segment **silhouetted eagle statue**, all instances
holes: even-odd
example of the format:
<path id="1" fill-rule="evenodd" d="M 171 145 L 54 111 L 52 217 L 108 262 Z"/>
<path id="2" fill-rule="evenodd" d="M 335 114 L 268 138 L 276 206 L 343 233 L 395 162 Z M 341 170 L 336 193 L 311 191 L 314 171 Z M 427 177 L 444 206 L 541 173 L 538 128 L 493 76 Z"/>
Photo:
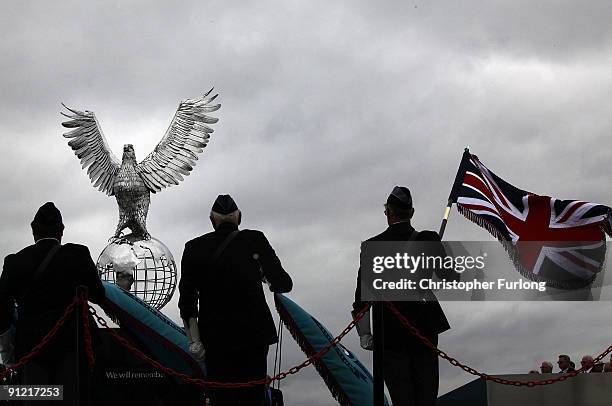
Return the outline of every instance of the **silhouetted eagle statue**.
<path id="1" fill-rule="evenodd" d="M 71 114 L 60 113 L 71 120 L 61 123 L 64 127 L 74 129 L 63 136 L 71 139 L 68 143 L 80 160 L 83 169 L 88 168 L 87 172 L 94 186 L 108 195 L 115 195 L 119 208 L 119 221 L 114 237 L 119 238 L 123 229 L 129 227 L 134 235 L 147 239 L 151 238 L 146 228 L 146 220 L 150 199 L 150 192 L 155 193 L 168 186 L 177 185 L 193 168 L 198 157 L 207 143 L 213 130 L 207 124 L 216 123 L 219 119 L 206 115 L 219 109 L 221 104 L 211 104 L 218 95 L 210 96 L 212 89 L 200 98 L 182 101 L 179 106 L 167 131 L 155 148 L 145 159 L 137 163 L 133 146 L 129 144 L 124 145 L 121 164 L 110 149 L 93 112 L 73 110 L 62 104 Z"/>

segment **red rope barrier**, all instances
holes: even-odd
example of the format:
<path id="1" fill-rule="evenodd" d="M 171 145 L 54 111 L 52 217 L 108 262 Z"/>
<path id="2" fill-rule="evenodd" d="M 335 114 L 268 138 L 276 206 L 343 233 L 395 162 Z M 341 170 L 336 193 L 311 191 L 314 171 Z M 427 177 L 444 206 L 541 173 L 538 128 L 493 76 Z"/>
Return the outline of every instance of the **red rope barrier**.
<path id="1" fill-rule="evenodd" d="M 23 356 L 14 364 L 6 367 L 5 371 L 0 371 L 0 381 L 24 365 L 42 351 L 65 323 L 68 317 L 75 309 L 77 305 L 82 306 L 82 321 L 84 329 L 84 337 L 87 360 L 91 369 L 95 362 L 91 335 L 89 329 L 89 313 L 93 316 L 101 326 L 107 328 L 113 338 L 140 358 L 150 365 L 168 375 L 179 378 L 188 383 L 209 388 L 243 388 L 263 385 L 275 380 L 279 381 L 298 372 L 326 354 L 346 336 L 364 316 L 370 308 L 370 303 L 362 309 L 337 337 L 319 351 L 308 358 L 300 364 L 295 366 L 284 372 L 280 372 L 272 378 L 264 378 L 247 382 L 234 383 L 210 381 L 192 377 L 164 366 L 145 354 L 126 339 L 110 328 L 104 319 L 96 313 L 95 309 L 88 304 L 87 298 L 85 294 L 75 297 L 74 301 L 67 306 L 63 314 L 52 328 L 34 348 L 27 354 Z M 542 380 L 526 381 L 508 380 L 477 371 L 473 368 L 462 363 L 437 347 L 414 326 L 410 322 L 391 302 L 385 302 L 386 306 L 410 333 L 416 337 L 427 347 L 452 365 L 460 368 L 469 374 L 504 385 L 532 387 L 552 384 L 558 382 L 564 381 L 575 376 L 584 371 L 584 367 L 580 369 L 552 378 Z M 612 352 L 612 345 L 594 359 L 594 363 L 598 363 Z"/>
<path id="2" fill-rule="evenodd" d="M 79 302 L 81 298 L 75 297 L 74 301 L 67 306 L 63 314 L 52 328 L 43 338 L 40 343 L 35 346 L 30 352 L 23 356 L 14 364 L 7 366 L 5 370 L 0 372 L 0 380 L 3 380 L 5 377 L 24 365 L 34 357 L 39 354 L 42 350 L 50 341 L 64 324 L 71 313 Z"/>
<path id="3" fill-rule="evenodd" d="M 340 334 L 318 352 L 310 357 L 300 364 L 291 368 L 285 372 L 281 372 L 271 378 L 264 378 L 247 382 L 235 383 L 209 381 L 198 378 L 194 378 L 182 373 L 166 367 L 148 356 L 115 331 L 109 327 L 104 319 L 96 313 L 95 309 L 90 306 L 89 311 L 99 324 L 108 329 L 112 337 L 118 342 L 136 355 L 150 365 L 168 375 L 176 377 L 181 379 L 185 382 L 208 388 L 243 388 L 263 385 L 275 380 L 281 380 L 300 371 L 311 364 L 316 360 L 322 357 L 341 341 L 354 327 L 369 309 L 369 305 L 356 314 L 354 318 Z"/>
<path id="4" fill-rule="evenodd" d="M 421 334 L 419 330 L 410 323 L 391 302 L 385 302 L 385 304 L 411 334 L 417 337 L 423 344 L 436 353 L 442 358 L 446 360 L 452 365 L 460 368 L 469 374 L 504 385 L 509 385 L 519 387 L 524 386 L 531 387 L 547 385 L 566 380 L 575 376 L 584 371 L 584 367 L 578 370 L 561 375 L 557 377 L 542 380 L 528 381 L 509 380 L 493 376 L 478 371 L 473 368 L 466 365 L 457 360 L 435 346 L 431 341 Z M 612 345 L 594 359 L 594 364 L 600 361 L 605 357 L 612 352 Z"/>

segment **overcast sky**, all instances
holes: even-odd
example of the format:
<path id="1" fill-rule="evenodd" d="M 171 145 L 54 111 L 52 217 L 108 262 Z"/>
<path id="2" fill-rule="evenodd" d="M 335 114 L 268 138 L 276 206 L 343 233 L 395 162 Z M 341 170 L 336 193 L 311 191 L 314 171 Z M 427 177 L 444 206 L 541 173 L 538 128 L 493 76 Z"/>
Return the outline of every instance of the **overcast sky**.
<path id="1" fill-rule="evenodd" d="M 612 204 L 610 177 L 612 85 L 612 3 L 607 1 L 573 2 L 568 1 L 422 2 L 293 1 L 273 2 L 261 0 L 241 3 L 197 1 L 191 2 L 5 2 L 0 17 L 0 134 L 2 141 L 0 179 L 3 188 L 0 256 L 14 252 L 31 243 L 29 224 L 38 206 L 51 199 L 64 213 L 65 240 L 88 244 L 95 259 L 115 229 L 118 213 L 115 200 L 93 189 L 62 135 L 60 101 L 76 108 L 94 111 L 116 156 L 124 143 L 133 143 L 138 159 L 144 158 L 160 140 L 181 99 L 196 97 L 214 85 L 222 105 L 213 136 L 194 171 L 183 183 L 152 197 L 148 223 L 151 234 L 166 243 L 179 261 L 185 241 L 211 230 L 207 216 L 216 194 L 231 193 L 244 213 L 243 227 L 264 230 L 296 284 L 290 296 L 337 334 L 348 322 L 358 264 L 360 242 L 386 228 L 382 204 L 395 184 L 410 186 L 416 206 L 415 225 L 418 229 L 437 229 L 463 148 L 468 145 L 494 172 L 519 187 L 541 194 Z M 558 352 L 570 353 L 577 362 L 583 354 L 599 352 L 610 344 L 609 303 L 444 303 L 452 329 L 441 336 L 440 347 L 478 369 L 491 373 L 522 373 L 537 367 L 542 360 L 556 361 Z M 283 383 L 287 405 L 334 405 L 322 380 L 311 368 Z M 449 240 L 488 240 L 492 237 L 453 211 L 445 237 Z M 441 394 L 466 382 L 471 378 L 441 361 Z M 284 365 L 296 364 L 305 358 L 291 339 L 286 342 Z M 360 350 L 354 332 L 345 341 L 369 365 L 370 355 Z M 177 320 L 176 295 L 163 312 Z"/>

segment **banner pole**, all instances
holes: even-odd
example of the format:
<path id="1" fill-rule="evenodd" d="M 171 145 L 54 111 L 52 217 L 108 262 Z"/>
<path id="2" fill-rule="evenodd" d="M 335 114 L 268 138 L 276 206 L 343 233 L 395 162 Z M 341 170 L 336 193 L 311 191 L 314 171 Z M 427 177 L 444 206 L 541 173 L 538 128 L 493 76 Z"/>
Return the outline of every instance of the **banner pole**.
<path id="1" fill-rule="evenodd" d="M 443 237 L 453 203 L 456 203 L 457 194 L 463 182 L 463 176 L 464 178 L 467 163 L 470 157 L 469 147 L 465 147 L 460 164 L 448 199 L 447 204 L 439 231 L 440 240 Z"/>
<path id="2" fill-rule="evenodd" d="M 453 202 L 453 200 L 449 199 L 447 203 L 447 205 L 445 209 L 444 214 L 440 228 L 438 233 L 440 237 L 442 240 L 445 230 L 451 210 Z"/>

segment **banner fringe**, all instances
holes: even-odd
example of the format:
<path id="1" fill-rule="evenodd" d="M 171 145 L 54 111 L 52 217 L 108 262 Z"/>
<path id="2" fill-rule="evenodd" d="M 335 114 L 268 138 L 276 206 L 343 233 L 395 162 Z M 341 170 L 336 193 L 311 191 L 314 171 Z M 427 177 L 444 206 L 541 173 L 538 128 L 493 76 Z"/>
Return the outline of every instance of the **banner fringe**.
<path id="1" fill-rule="evenodd" d="M 584 288 L 591 284 L 596 278 L 596 273 L 591 279 L 579 284 L 569 284 L 557 281 L 548 280 L 525 269 L 519 258 L 518 251 L 513 241 L 508 239 L 498 231 L 496 227 L 484 218 L 473 213 L 468 209 L 457 203 L 457 211 L 466 218 L 482 228 L 486 229 L 491 234 L 500 242 L 508 254 L 515 268 L 521 275 L 530 280 L 536 282 L 545 282 L 547 286 L 563 290 L 572 290 Z M 612 236 L 612 232 L 609 221 L 610 217 L 608 217 L 608 224 L 603 226 L 605 232 Z M 608 215 L 612 213 L 612 210 Z"/>
<path id="2" fill-rule="evenodd" d="M 280 301 L 275 300 L 277 309 L 283 323 L 294 339 L 305 354 L 309 357 L 313 355 L 317 352 L 299 331 L 299 330 L 292 317 L 284 308 Z M 319 360 L 314 360 L 313 364 L 317 371 L 320 375 L 333 396 L 333 398 L 337 400 L 341 406 L 351 406 L 351 401 L 340 387 L 327 367 Z"/>

